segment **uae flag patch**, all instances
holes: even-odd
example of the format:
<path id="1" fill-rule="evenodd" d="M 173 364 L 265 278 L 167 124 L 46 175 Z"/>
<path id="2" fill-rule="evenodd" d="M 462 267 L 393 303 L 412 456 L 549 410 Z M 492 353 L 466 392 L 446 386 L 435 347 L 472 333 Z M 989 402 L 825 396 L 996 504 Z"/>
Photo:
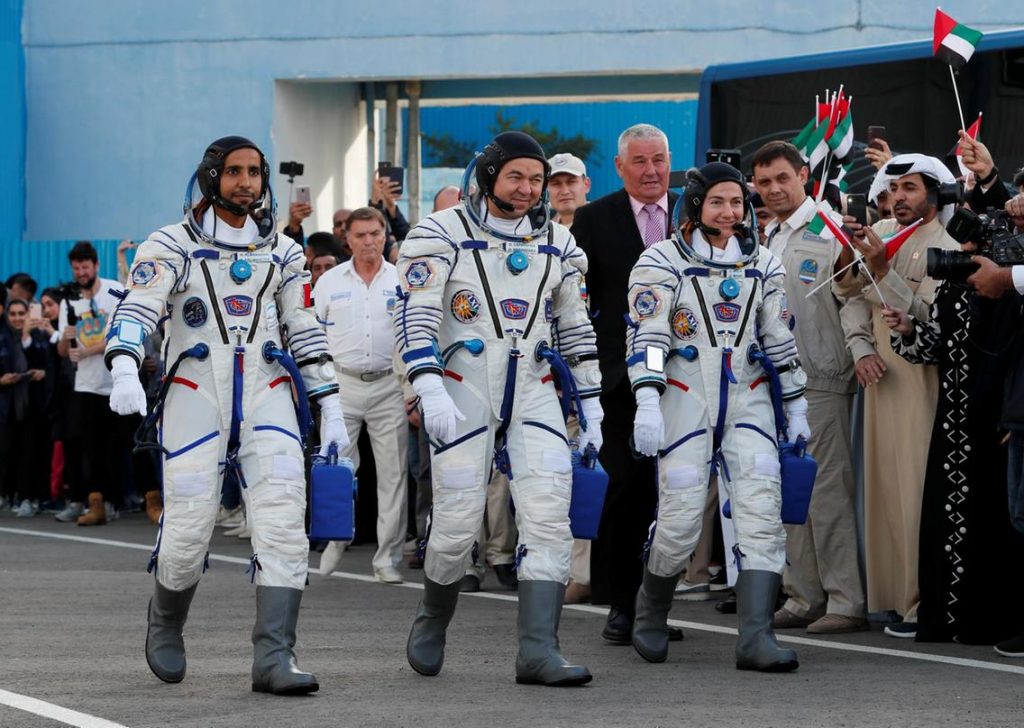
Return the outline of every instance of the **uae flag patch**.
<path id="1" fill-rule="evenodd" d="M 959 23 L 951 17 L 936 8 L 933 36 L 933 53 L 938 59 L 951 66 L 954 70 L 958 70 L 967 64 L 982 37 L 982 33 Z"/>

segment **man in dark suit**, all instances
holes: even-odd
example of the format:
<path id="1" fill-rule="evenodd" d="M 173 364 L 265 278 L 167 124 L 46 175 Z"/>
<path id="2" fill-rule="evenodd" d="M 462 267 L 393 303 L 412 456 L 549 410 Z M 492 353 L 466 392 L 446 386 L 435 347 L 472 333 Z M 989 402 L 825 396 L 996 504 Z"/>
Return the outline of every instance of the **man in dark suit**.
<path id="1" fill-rule="evenodd" d="M 626 129 L 619 137 L 615 165 L 625 187 L 577 210 L 571 232 L 588 257 L 587 290 L 597 338 L 602 376 L 601 404 L 607 414 L 603 423 L 604 446 L 599 457 L 610 478 L 600 530 L 592 558 L 592 586 L 596 599 L 606 598 L 611 607 L 602 636 L 614 644 L 630 644 L 636 594 L 642 579 L 642 552 L 648 529 L 654 519 L 657 497 L 654 458 L 635 458 L 630 443 L 636 404 L 626 372 L 625 347 L 628 279 L 633 266 L 645 248 L 670 236 L 671 214 L 678 195 L 668 191 L 671 158 L 666 135 L 653 125 L 639 124 Z M 670 627 L 671 639 L 682 639 L 681 631 Z"/>

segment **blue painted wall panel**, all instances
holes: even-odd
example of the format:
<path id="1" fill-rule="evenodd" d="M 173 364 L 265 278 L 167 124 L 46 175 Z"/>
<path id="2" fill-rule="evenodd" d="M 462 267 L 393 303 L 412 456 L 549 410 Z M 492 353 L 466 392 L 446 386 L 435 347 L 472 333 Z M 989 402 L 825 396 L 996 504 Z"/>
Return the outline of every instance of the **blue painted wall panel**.
<path id="1" fill-rule="evenodd" d="M 0 98 L 4 101 L 0 121 L 0 247 L 20 239 L 24 228 L 24 165 L 25 119 L 24 70 L 21 32 L 22 0 L 0 0 Z"/>
<path id="2" fill-rule="evenodd" d="M 67 258 L 67 253 L 77 241 L 71 240 L 59 241 L 29 241 L 25 242 L 11 241 L 0 244 L 0 283 L 15 272 L 28 272 L 37 282 L 41 289 L 71 280 L 70 265 Z M 117 278 L 116 251 L 119 240 L 95 240 L 91 243 L 97 248 L 101 276 L 107 278 Z M 133 256 L 133 252 L 129 251 L 129 262 Z"/>

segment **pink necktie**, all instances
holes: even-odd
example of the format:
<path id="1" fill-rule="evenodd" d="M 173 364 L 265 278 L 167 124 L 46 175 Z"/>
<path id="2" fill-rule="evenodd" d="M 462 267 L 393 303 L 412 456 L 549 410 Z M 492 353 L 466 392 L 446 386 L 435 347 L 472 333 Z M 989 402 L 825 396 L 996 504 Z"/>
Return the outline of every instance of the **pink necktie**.
<path id="1" fill-rule="evenodd" d="M 645 204 L 643 209 L 646 214 L 646 221 L 643 236 L 645 247 L 646 248 L 664 239 L 665 235 L 665 229 L 661 219 L 662 210 L 657 204 Z"/>

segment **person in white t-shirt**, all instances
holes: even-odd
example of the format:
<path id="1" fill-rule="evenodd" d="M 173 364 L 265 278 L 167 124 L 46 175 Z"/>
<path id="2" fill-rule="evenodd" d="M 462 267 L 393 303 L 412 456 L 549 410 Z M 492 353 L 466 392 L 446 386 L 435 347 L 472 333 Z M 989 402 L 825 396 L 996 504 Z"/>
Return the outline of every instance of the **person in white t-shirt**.
<path id="1" fill-rule="evenodd" d="M 57 520 L 69 522 L 75 519 L 80 526 L 103 525 L 115 513 L 120 494 L 114 486 L 117 475 L 113 466 L 121 457 L 128 443 L 126 427 L 108 407 L 107 400 L 112 388 L 112 378 L 104 363 L 105 335 L 109 318 L 119 301 L 115 294 L 125 290 L 119 282 L 99 277 L 98 253 L 90 242 L 80 240 L 68 254 L 75 285 L 81 290 L 78 298 L 67 297 L 60 305 L 58 353 L 76 364 L 74 394 L 69 405 L 72 436 L 78 443 L 81 456 L 81 477 L 71 482 L 79 483 L 69 495 L 69 506 L 57 515 Z M 88 493 L 88 510 L 83 513 L 83 504 Z"/>
<path id="2" fill-rule="evenodd" d="M 342 454 L 359 464 L 358 440 L 361 428 L 366 424 L 376 463 L 378 512 L 376 525 L 378 546 L 373 562 L 374 576 L 383 583 L 400 583 L 403 579 L 396 567 L 401 562 L 407 519 L 408 427 L 402 389 L 393 363 L 394 341 L 392 319 L 399 283 L 395 266 L 384 260 L 385 222 L 382 212 L 370 206 L 351 211 L 345 223 L 347 241 L 352 251 L 351 259 L 323 273 L 314 288 L 314 306 L 318 318 L 326 328 L 328 345 L 340 385 L 343 408 L 350 444 Z M 332 541 L 324 551 L 320 563 L 321 573 L 328 574 L 338 566 L 346 544 Z"/>

